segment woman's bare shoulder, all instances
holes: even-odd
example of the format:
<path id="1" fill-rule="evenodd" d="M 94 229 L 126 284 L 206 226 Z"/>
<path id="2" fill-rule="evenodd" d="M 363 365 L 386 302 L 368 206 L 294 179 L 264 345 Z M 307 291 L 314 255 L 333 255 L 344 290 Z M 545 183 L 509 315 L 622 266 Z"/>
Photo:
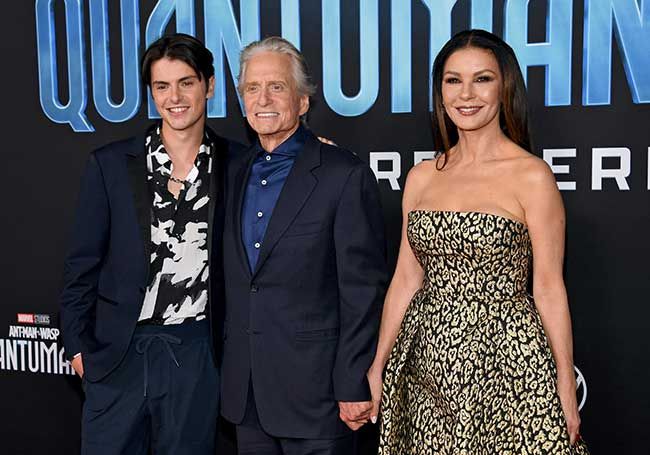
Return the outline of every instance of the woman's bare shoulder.
<path id="1" fill-rule="evenodd" d="M 436 173 L 438 172 L 436 168 L 436 161 L 432 159 L 433 160 L 424 160 L 412 167 L 407 174 L 406 183 L 406 187 L 420 187 L 429 184 L 432 178 L 434 178 Z"/>
<path id="2" fill-rule="evenodd" d="M 432 179 L 435 179 L 435 175 L 437 172 L 435 160 L 425 160 L 412 167 L 407 174 L 403 195 L 403 205 L 415 206 L 421 197 L 425 189 L 431 186 Z"/>
<path id="3" fill-rule="evenodd" d="M 511 175 L 515 176 L 522 183 L 526 183 L 530 184 L 535 183 L 548 183 L 549 180 L 555 182 L 554 176 L 548 164 L 542 159 L 530 152 L 513 143 L 509 145 L 508 155 L 508 165 L 511 166 Z"/>

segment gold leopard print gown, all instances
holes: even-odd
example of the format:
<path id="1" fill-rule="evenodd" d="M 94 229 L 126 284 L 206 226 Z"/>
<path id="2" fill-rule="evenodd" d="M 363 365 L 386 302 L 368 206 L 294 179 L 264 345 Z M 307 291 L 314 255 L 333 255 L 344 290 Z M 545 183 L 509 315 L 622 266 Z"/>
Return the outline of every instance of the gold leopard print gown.
<path id="1" fill-rule="evenodd" d="M 589 454 L 583 442 L 570 446 L 560 402 L 556 390 L 556 368 L 534 303 L 527 289 L 532 252 L 526 225 L 497 215 L 475 212 L 449 212 L 417 210 L 409 213 L 407 232 L 410 244 L 425 273 L 423 287 L 416 292 L 405 315 L 400 332 L 386 369 L 381 409 L 380 455 L 434 454 L 439 455 L 476 455 Z"/>

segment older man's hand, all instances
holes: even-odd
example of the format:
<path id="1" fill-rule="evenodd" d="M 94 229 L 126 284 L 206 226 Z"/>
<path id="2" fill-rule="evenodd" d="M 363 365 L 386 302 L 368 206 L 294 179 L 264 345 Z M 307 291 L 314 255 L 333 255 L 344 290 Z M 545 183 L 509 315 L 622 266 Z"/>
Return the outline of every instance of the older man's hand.
<path id="1" fill-rule="evenodd" d="M 339 401 L 339 408 L 340 412 L 339 415 L 341 419 L 348 427 L 354 431 L 356 431 L 369 421 L 370 415 L 372 408 L 372 401 L 352 402 L 347 402 Z"/>
<path id="2" fill-rule="evenodd" d="M 319 136 L 317 136 L 318 140 L 323 143 L 334 146 L 337 146 L 337 144 L 331 140 L 327 138 Z"/>

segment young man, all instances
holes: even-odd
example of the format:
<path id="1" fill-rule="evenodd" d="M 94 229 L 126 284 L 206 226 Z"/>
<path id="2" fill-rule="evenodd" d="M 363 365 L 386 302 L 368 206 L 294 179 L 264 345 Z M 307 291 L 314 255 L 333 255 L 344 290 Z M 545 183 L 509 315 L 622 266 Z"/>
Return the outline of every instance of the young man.
<path id="1" fill-rule="evenodd" d="M 214 74 L 212 54 L 195 38 L 181 33 L 160 38 L 147 49 L 142 60 L 142 81 L 148 86 L 162 120 L 140 136 L 107 145 L 91 153 L 83 177 L 70 249 L 65 263 L 64 288 L 61 299 L 63 333 L 66 352 L 74 357 L 71 363 L 82 379 L 86 396 L 82 416 L 82 454 L 165 454 L 213 454 L 219 393 L 219 379 L 213 354 L 211 319 L 219 328 L 223 319 L 218 313 L 222 303 L 221 230 L 225 158 L 230 144 L 206 128 L 206 102 L 213 94 Z"/>

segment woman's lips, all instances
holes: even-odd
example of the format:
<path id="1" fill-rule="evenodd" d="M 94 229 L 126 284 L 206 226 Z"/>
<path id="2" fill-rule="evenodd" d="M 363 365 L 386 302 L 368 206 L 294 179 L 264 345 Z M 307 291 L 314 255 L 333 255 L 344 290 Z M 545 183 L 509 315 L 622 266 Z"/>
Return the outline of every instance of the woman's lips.
<path id="1" fill-rule="evenodd" d="M 471 116 L 477 113 L 482 107 L 483 106 L 468 106 L 466 107 L 458 107 L 456 108 L 459 113 L 464 116 Z"/>

